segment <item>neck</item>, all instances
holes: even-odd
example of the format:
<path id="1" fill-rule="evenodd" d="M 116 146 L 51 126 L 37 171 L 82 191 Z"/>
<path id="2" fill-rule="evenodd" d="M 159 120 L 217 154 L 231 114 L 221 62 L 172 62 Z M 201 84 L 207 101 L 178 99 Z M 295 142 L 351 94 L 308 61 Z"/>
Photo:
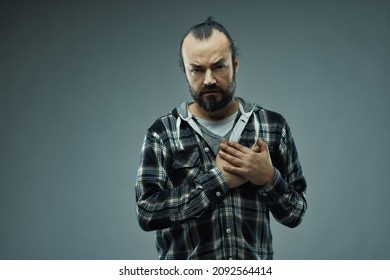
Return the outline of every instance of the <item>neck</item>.
<path id="1" fill-rule="evenodd" d="M 217 111 L 210 112 L 205 110 L 199 106 L 196 102 L 194 102 L 189 105 L 189 109 L 194 116 L 201 119 L 212 121 L 218 121 L 226 118 L 232 115 L 238 111 L 239 105 L 238 101 L 237 101 L 234 97 L 230 103 L 229 103 L 223 108 Z"/>

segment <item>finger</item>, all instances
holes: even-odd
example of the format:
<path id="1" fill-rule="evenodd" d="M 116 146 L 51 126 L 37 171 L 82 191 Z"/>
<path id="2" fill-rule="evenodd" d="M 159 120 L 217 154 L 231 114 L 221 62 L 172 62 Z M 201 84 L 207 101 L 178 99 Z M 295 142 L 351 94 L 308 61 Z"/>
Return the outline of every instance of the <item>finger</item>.
<path id="1" fill-rule="evenodd" d="M 232 155 L 221 150 L 220 150 L 218 154 L 220 157 L 222 159 L 228 163 L 235 166 L 240 166 L 241 162 L 242 161 L 238 158 Z"/>
<path id="2" fill-rule="evenodd" d="M 224 150 L 226 150 L 229 146 L 228 145 L 228 141 L 224 138 L 223 137 L 220 144 L 220 148 Z"/>
<path id="3" fill-rule="evenodd" d="M 230 165 L 227 165 L 223 167 L 224 171 L 225 171 L 232 174 L 240 176 L 243 178 L 248 179 L 246 178 L 247 172 L 246 173 L 245 169 L 238 167 Z"/>
<path id="4" fill-rule="evenodd" d="M 227 172 L 237 175 L 238 175 L 242 176 L 241 175 L 240 169 L 234 166 L 230 165 L 227 165 L 222 168 Z"/>
<path id="5" fill-rule="evenodd" d="M 220 151 L 224 152 L 229 155 L 236 158 L 240 158 L 240 160 L 243 156 L 243 153 L 239 150 L 235 148 L 223 143 L 221 143 L 220 147 Z"/>

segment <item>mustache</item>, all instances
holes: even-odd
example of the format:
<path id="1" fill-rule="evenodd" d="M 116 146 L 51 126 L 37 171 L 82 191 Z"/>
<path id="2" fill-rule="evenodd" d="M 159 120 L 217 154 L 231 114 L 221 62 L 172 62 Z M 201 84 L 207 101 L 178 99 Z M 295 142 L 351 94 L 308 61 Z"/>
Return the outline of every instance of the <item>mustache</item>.
<path id="1" fill-rule="evenodd" d="M 199 94 L 202 95 L 209 92 L 223 92 L 224 90 L 215 84 L 211 84 L 213 85 L 208 85 L 203 87 L 200 91 Z"/>

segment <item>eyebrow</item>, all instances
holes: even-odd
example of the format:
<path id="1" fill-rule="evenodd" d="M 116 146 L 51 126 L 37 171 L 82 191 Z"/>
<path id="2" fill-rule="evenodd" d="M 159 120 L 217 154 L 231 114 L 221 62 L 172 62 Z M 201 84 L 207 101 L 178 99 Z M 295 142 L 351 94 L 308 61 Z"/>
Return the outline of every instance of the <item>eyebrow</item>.
<path id="1" fill-rule="evenodd" d="M 222 63 L 226 63 L 226 59 L 222 58 L 219 59 L 215 62 L 211 64 L 211 66 L 215 66 L 218 65 Z M 203 66 L 196 63 L 190 63 L 189 65 L 194 68 L 202 68 Z"/>
<path id="2" fill-rule="evenodd" d="M 222 63 L 226 63 L 226 59 L 222 58 L 218 59 L 216 62 L 212 63 L 213 66 L 218 65 Z"/>
<path id="3" fill-rule="evenodd" d="M 190 63 L 189 65 L 194 68 L 201 68 L 202 66 L 198 64 L 194 63 Z"/>

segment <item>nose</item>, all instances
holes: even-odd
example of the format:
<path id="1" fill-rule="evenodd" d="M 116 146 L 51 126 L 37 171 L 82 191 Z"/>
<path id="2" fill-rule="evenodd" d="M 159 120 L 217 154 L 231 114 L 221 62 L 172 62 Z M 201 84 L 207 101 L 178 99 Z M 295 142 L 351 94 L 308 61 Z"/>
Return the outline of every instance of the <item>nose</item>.
<path id="1" fill-rule="evenodd" d="M 211 85 L 216 83 L 216 81 L 211 70 L 212 69 L 207 69 L 205 73 L 204 82 L 205 85 Z"/>

